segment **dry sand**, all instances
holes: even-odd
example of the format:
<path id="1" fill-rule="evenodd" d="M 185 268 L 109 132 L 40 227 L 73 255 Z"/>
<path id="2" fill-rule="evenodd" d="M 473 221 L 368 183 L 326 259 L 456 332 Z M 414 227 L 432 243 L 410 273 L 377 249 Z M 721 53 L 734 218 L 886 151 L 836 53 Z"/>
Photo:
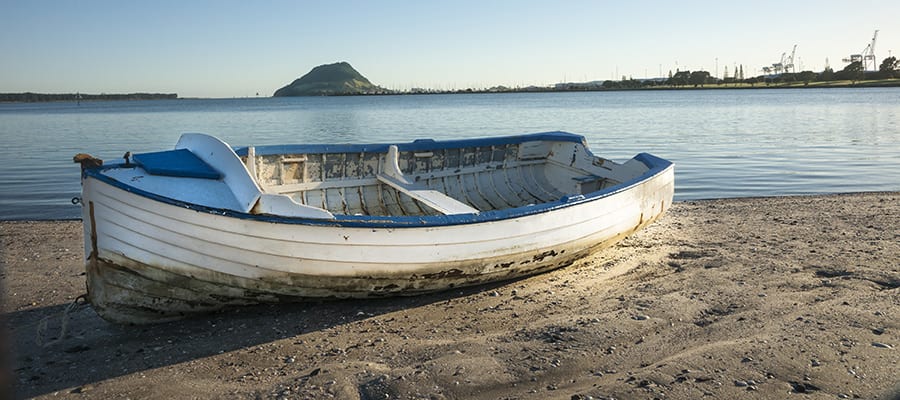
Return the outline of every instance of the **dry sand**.
<path id="1" fill-rule="evenodd" d="M 197 319 L 145 327 L 114 326 L 103 321 L 86 305 L 75 306 L 68 314 L 66 335 L 56 342 L 65 308 L 84 291 L 81 222 L 2 222 L 2 276 L 8 348 L 3 353 L 17 397 L 78 398 L 302 398 L 375 399 L 399 398 L 448 399 L 600 399 L 795 398 L 800 399 L 899 398 L 900 372 L 900 192 L 822 196 L 738 199 L 677 203 L 662 220 L 611 249 L 597 253 L 565 269 L 512 282 L 410 298 L 235 308 Z"/>

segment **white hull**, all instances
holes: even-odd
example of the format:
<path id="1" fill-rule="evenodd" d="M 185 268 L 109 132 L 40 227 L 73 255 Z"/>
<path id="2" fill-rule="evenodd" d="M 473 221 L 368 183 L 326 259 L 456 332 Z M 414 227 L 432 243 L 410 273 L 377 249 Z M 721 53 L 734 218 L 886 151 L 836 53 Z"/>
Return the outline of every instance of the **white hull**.
<path id="1" fill-rule="evenodd" d="M 313 298 L 356 298 L 416 294 L 519 277 L 565 266 L 598 247 L 609 246 L 661 216 L 671 204 L 674 188 L 674 170 L 671 166 L 652 177 L 599 197 L 574 200 L 572 204 L 549 211 L 504 219 L 431 226 L 359 227 L 314 223 L 304 220 L 273 222 L 268 220 L 197 210 L 143 196 L 87 175 L 83 180 L 84 235 L 89 296 L 94 309 L 107 320 L 122 323 L 144 323 L 170 320 L 235 304 L 292 301 Z"/>

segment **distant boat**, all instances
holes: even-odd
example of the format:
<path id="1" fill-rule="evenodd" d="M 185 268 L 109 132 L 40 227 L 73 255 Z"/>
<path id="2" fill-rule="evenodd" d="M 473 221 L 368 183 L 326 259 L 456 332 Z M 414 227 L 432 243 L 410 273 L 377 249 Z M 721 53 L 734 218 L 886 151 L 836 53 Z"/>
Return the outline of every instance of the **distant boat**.
<path id="1" fill-rule="evenodd" d="M 116 323 L 140 324 L 171 320 L 228 306 L 319 298 L 362 298 L 417 294 L 520 277 L 566 266 L 596 249 L 609 246 L 660 217 L 673 201 L 674 165 L 670 162 L 644 152 L 621 164 L 592 155 L 581 136 L 560 132 L 447 141 L 421 140 L 398 144 L 283 145 L 233 148 L 210 135 L 183 134 L 173 150 L 137 154 L 111 166 L 81 153 L 75 160 L 82 163 L 82 200 L 88 294 L 92 306 L 103 318 Z"/>

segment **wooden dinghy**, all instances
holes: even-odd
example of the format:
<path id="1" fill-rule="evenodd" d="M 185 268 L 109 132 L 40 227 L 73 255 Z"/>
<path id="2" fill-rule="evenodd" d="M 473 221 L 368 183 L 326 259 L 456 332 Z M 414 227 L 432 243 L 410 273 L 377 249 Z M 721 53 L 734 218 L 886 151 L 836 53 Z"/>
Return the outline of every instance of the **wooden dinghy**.
<path id="1" fill-rule="evenodd" d="M 286 145 L 233 148 L 210 135 L 184 134 L 173 150 L 139 154 L 116 165 L 82 160 L 82 202 L 88 293 L 94 310 L 111 322 L 137 324 L 165 321 L 235 305 L 320 298 L 359 298 L 416 294 L 525 276 L 565 266 L 599 247 L 608 246 L 657 219 L 673 203 L 674 164 L 644 152 L 621 164 L 592 155 L 581 136 L 560 132 L 449 141 L 420 140 L 398 144 Z"/>

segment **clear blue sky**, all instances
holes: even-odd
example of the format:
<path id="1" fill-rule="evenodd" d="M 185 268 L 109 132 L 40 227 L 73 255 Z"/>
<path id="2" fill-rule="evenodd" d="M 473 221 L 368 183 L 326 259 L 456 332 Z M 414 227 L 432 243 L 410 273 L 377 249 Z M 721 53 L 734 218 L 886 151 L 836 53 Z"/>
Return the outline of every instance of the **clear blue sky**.
<path id="1" fill-rule="evenodd" d="M 880 30 L 875 50 L 878 61 L 900 52 L 900 3 L 895 0 L 829 1 L 798 0 L 790 1 L 570 1 L 490 0 L 440 1 L 420 0 L 342 1 L 155 0 L 151 1 L 0 0 L 0 92 L 89 93 L 174 92 L 183 97 L 223 97 L 266 96 L 318 65 L 346 60 L 375 84 L 394 89 L 417 87 L 448 89 L 473 87 L 547 85 L 565 81 L 583 81 L 666 75 L 671 70 L 706 70 L 721 75 L 742 63 L 746 77 L 756 74 L 797 45 L 796 64 L 804 69 L 821 71 L 827 57 L 835 71 L 843 68 L 842 58 L 863 51 L 876 29 Z"/>

